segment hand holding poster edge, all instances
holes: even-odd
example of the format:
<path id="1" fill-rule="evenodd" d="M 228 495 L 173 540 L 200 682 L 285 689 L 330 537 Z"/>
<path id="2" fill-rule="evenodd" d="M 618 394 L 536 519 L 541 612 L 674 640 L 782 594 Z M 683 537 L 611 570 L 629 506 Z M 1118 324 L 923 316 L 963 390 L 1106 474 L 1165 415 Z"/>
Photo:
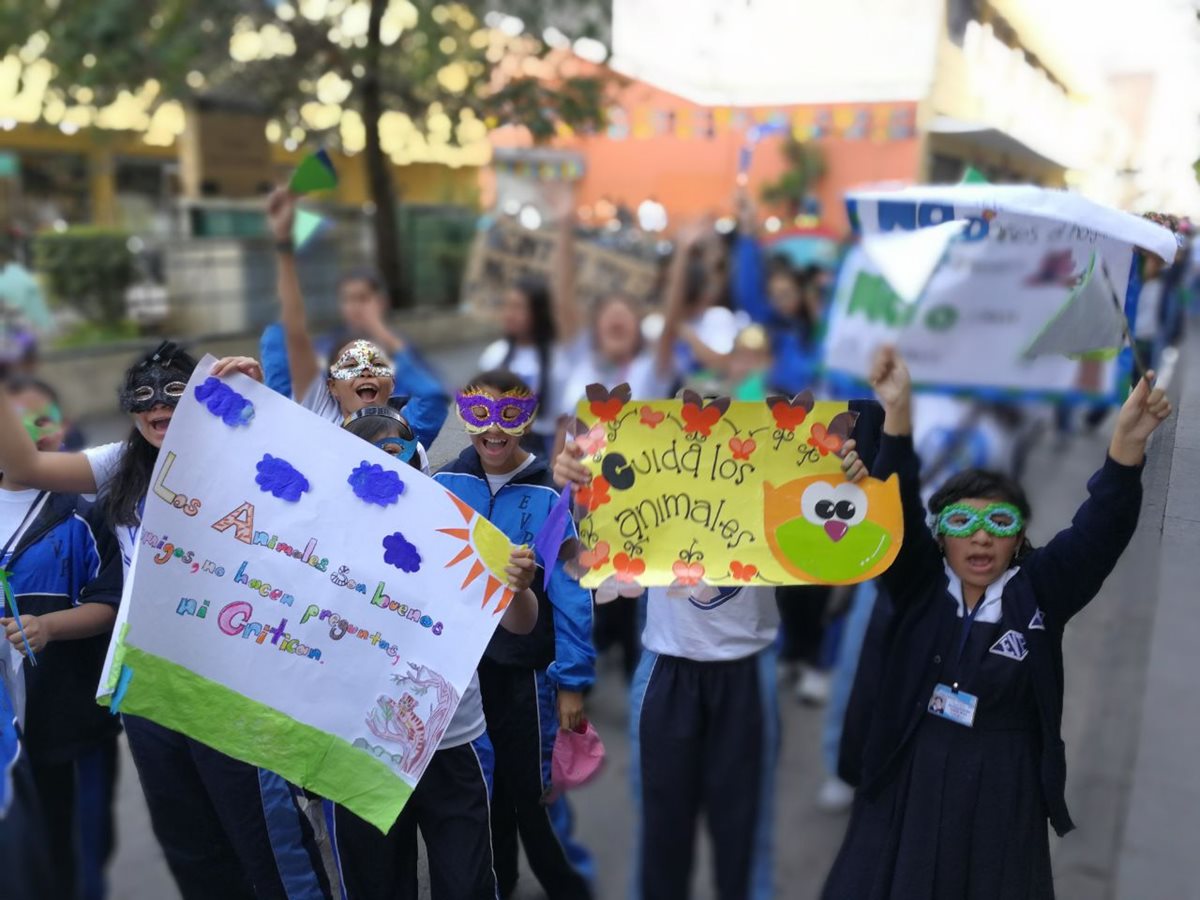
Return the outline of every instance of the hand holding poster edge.
<path id="1" fill-rule="evenodd" d="M 155 558 L 156 552 L 145 544 L 145 532 L 134 549 L 133 578 L 128 579 L 98 694 L 102 703 L 115 701 L 125 712 L 145 716 L 203 742 L 231 756 L 279 773 L 283 777 L 339 802 L 385 831 L 403 806 L 420 771 L 409 781 L 399 778 L 392 765 L 364 750 L 364 745 L 315 726 L 225 684 L 222 677 L 207 677 L 174 660 L 159 647 L 147 649 L 145 639 L 151 636 L 143 622 L 139 633 L 139 611 L 146 613 L 145 601 L 137 599 L 137 578 L 158 564 L 177 564 L 164 552 L 162 563 L 139 558 Z M 505 606 L 508 594 L 503 573 L 511 545 L 501 532 L 438 484 L 427 487 L 446 498 L 445 507 L 453 516 L 427 526 L 445 537 L 460 544 L 464 549 L 440 569 L 449 593 L 457 589 L 482 618 L 479 637 L 474 641 L 480 656 Z M 183 459 L 190 441 L 184 431 L 198 419 L 220 438 L 234 430 L 220 418 L 225 409 L 200 411 L 205 404 L 193 402 L 196 385 L 206 378 L 214 359 L 207 357 L 197 366 L 156 465 L 144 527 L 152 527 L 164 509 L 179 517 L 183 508 L 168 503 L 155 489 L 182 490 L 190 473 L 179 464 L 171 468 L 170 453 Z M 259 406 L 258 412 L 241 431 L 249 435 L 257 426 L 262 436 L 281 427 L 276 413 L 285 410 L 289 419 L 299 417 L 305 426 L 332 429 L 329 443 L 344 444 L 348 434 L 239 374 L 224 380 L 234 393 Z M 376 604 L 360 593 L 359 608 L 350 608 L 354 594 L 341 594 L 342 588 L 327 588 L 337 599 L 321 599 L 321 605 L 335 603 L 357 619 Z M 396 468 L 393 458 L 366 443 L 351 439 L 352 452 Z M 278 562 L 286 577 L 299 583 L 299 572 L 306 571 L 297 557 L 289 562 Z M 214 604 L 239 595 L 244 588 L 227 580 L 221 594 L 212 595 Z M 419 624 L 403 626 L 404 618 L 386 619 L 376 632 L 407 627 L 422 633 Z M 304 601 L 318 601 L 318 595 L 309 590 L 296 599 L 295 614 Z M 236 456 L 220 465 L 220 478 L 229 478 Z M 200 534 L 210 509 L 200 505 Z M 182 535 L 180 547 L 192 538 L 172 526 L 171 535 Z M 405 477 L 425 479 L 415 470 L 403 466 Z M 280 490 L 275 481 L 260 486 L 262 492 Z M 415 528 L 409 535 L 424 547 L 428 545 Z M 287 523 L 278 519 L 270 526 L 286 533 Z M 263 548 L 259 548 L 263 557 L 287 561 Z M 315 491 L 328 482 L 328 478 L 313 478 Z M 252 459 L 243 456 L 250 468 L 244 477 L 253 477 Z M 262 426 L 263 411 L 275 425 Z M 178 621 L 198 622 L 192 613 Z M 302 462 L 301 466 L 313 475 L 313 466 Z M 212 508 L 210 518 L 225 511 Z M 280 653 L 269 656 L 283 660 L 287 655 Z M 454 707 L 444 710 L 447 721 Z M 453 705 L 457 705 L 458 693 L 453 691 Z M 215 622 L 215 608 L 207 623 Z M 263 558 L 252 557 L 257 567 Z M 379 612 L 385 618 L 395 613 Z M 193 574 L 182 578 L 204 578 Z M 252 655 L 269 651 L 248 651 Z"/>
<path id="2" fill-rule="evenodd" d="M 855 583 L 872 577 L 889 566 L 902 540 L 898 482 L 869 479 L 856 485 L 845 481 L 837 454 L 853 430 L 854 416 L 843 403 L 815 403 L 809 391 L 794 398 L 771 397 L 765 402 L 734 402 L 686 393 L 681 401 L 640 401 L 629 398 L 626 385 L 609 392 L 595 385 L 577 411 L 575 439 L 595 477 L 576 491 L 580 546 L 570 568 L 585 587 L 597 588 L 597 602 L 638 595 L 648 586 L 664 586 L 703 603 L 722 585 L 809 583 Z M 748 498 L 745 504 L 731 506 L 737 497 Z"/>

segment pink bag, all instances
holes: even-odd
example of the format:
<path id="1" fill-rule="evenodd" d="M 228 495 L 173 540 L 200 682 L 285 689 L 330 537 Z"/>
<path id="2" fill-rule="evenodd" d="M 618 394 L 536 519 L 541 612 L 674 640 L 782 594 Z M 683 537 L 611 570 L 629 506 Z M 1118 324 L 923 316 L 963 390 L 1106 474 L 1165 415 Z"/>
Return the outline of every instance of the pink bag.
<path id="1" fill-rule="evenodd" d="M 605 755 L 605 748 L 597 732 L 589 721 L 584 720 L 575 731 L 561 730 L 557 733 L 552 758 L 552 796 L 556 797 L 566 790 L 579 787 L 591 781 L 601 770 Z"/>

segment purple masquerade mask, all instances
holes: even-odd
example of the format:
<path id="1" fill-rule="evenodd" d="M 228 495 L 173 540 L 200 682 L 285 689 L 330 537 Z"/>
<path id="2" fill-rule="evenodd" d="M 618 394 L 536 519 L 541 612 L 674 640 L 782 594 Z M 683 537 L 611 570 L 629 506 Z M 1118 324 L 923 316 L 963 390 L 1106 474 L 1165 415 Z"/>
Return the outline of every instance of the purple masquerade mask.
<path id="1" fill-rule="evenodd" d="M 538 397 L 527 393 L 506 392 L 497 398 L 493 398 L 479 389 L 473 389 L 456 394 L 456 409 L 466 431 L 473 434 L 483 433 L 495 426 L 506 433 L 514 434 L 520 431 L 535 417 L 538 407 Z"/>

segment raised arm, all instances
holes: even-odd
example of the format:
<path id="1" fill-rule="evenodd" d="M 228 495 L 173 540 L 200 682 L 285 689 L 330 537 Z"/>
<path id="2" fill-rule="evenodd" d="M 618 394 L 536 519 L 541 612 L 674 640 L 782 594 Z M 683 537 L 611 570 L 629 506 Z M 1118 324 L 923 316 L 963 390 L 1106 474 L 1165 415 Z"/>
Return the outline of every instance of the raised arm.
<path id="1" fill-rule="evenodd" d="M 553 211 L 557 219 L 556 226 L 557 238 L 551 276 L 551 281 L 557 337 L 560 344 L 569 344 L 577 337 L 583 326 L 583 317 L 576 297 L 575 218 L 574 194 L 570 186 L 564 186 L 555 201 Z"/>
<path id="2" fill-rule="evenodd" d="M 882 577 L 896 605 L 901 607 L 923 596 L 930 578 L 936 577 L 941 568 L 939 548 L 927 526 L 920 494 L 920 462 L 913 445 L 911 413 L 911 381 L 906 365 L 894 347 L 884 347 L 876 355 L 869 378 L 884 409 L 883 434 L 872 471 L 874 477 L 884 481 L 894 473 L 899 478 L 904 530 L 902 545 L 896 559 Z"/>
<path id="3" fill-rule="evenodd" d="M 714 350 L 701 340 L 694 328 L 689 323 L 682 323 L 678 329 L 679 339 L 686 343 L 693 356 L 704 368 L 722 375 L 727 374 L 732 353 L 724 353 Z"/>
<path id="4" fill-rule="evenodd" d="M 90 463 L 82 452 L 40 452 L 27 432 L 22 421 L 11 404 L 6 391 L 0 388 L 0 469 L 11 481 L 43 490 L 71 493 L 96 493 L 97 485 Z"/>
<path id="5" fill-rule="evenodd" d="M 295 261 L 292 242 L 292 231 L 295 214 L 295 198 L 286 187 L 278 187 L 269 196 L 267 208 L 268 222 L 276 244 L 277 288 L 281 305 L 281 320 L 283 327 L 293 396 L 298 402 L 302 400 L 319 373 L 317 355 L 308 330 L 306 314 Z"/>
<path id="6" fill-rule="evenodd" d="M 382 307 L 373 304 L 368 306 L 361 324 L 368 338 L 387 353 L 392 358 L 394 370 L 394 395 L 409 397 L 404 409 L 404 414 L 418 439 L 426 448 L 431 447 L 438 435 L 448 414 L 450 397 L 437 377 L 404 338 L 391 329 L 383 316 Z"/>
<path id="7" fill-rule="evenodd" d="M 666 288 L 663 315 L 663 326 L 656 348 L 656 365 L 660 374 L 669 373 L 674 363 L 674 349 L 684 318 L 687 294 L 689 265 L 693 251 L 701 242 L 708 223 L 692 222 L 682 227 L 676 237 L 676 248 L 670 264 Z"/>
<path id="8" fill-rule="evenodd" d="M 742 187 L 736 197 L 739 225 L 734 252 L 734 269 L 731 287 L 735 305 L 757 322 L 763 325 L 769 321 L 771 311 L 766 292 L 766 278 L 761 251 L 758 241 L 754 206 Z"/>
<path id="9" fill-rule="evenodd" d="M 1061 627 L 1096 596 L 1135 532 L 1142 499 L 1141 473 L 1147 441 L 1152 433 L 1171 412 L 1171 406 L 1162 389 L 1151 388 L 1155 373 L 1149 372 L 1138 384 L 1121 409 L 1105 462 L 1088 483 L 1089 496 L 1076 513 L 1070 526 L 1058 533 L 1048 544 L 1029 555 L 1022 563 L 1035 588 L 1039 604 L 1051 624 Z"/>

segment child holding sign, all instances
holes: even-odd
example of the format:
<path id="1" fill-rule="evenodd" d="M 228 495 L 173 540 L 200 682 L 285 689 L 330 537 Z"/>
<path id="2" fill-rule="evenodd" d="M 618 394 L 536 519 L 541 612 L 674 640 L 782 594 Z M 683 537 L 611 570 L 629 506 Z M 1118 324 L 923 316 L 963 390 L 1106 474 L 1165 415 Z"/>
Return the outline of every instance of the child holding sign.
<path id="1" fill-rule="evenodd" d="M 496 750 L 496 780 L 492 819 L 496 872 L 502 898 L 511 895 L 517 880 L 517 834 L 519 830 L 530 866 L 551 900 L 578 900 L 591 896 L 592 861 L 584 848 L 570 839 L 571 815 L 564 796 L 547 803 L 554 744 L 558 729 L 576 729 L 583 719 L 583 693 L 594 681 L 594 650 L 591 643 L 591 595 L 568 575 L 558 559 L 545 559 L 540 566 L 552 568 L 546 589 L 542 570 L 533 583 L 539 599 L 537 624 L 529 634 L 519 637 L 498 630 L 478 668 L 489 734 Z M 538 401 L 523 381 L 507 371 L 490 371 L 477 376 L 456 396 L 456 410 L 472 444 L 434 478 L 498 527 L 517 545 L 531 545 L 558 498 L 546 461 L 522 449 L 521 442 L 537 413 Z"/>
<path id="2" fill-rule="evenodd" d="M 73 494 L 38 491 L 0 473 L 0 565 L 5 583 L 0 626 L 6 639 L 24 660 L 25 708 L 22 739 L 29 757 L 47 840 L 55 850 L 52 877 L 41 889 L 52 896 L 102 895 L 105 869 L 113 846 L 113 786 L 116 778 L 118 721 L 94 700 L 121 589 L 121 563 L 113 535 L 96 506 Z M 65 429 L 54 391 L 44 383 L 23 375 L 5 385 L 10 402 L 23 416 L 26 431 L 41 450 L 60 450 Z"/>
<path id="3" fill-rule="evenodd" d="M 882 576 L 895 608 L 875 704 L 876 711 L 862 752 L 861 779 L 847 835 L 823 892 L 829 900 L 944 897 L 1010 900 L 1054 897 L 1046 819 L 1060 835 L 1074 828 L 1064 800 L 1065 755 L 1060 733 L 1063 705 L 1063 639 L 1066 623 L 1095 597 L 1135 531 L 1141 499 L 1140 478 L 1147 440 L 1171 410 L 1162 390 L 1151 388 L 1153 372 L 1139 383 L 1121 409 L 1105 462 L 1089 483 L 1089 496 L 1068 526 L 1043 548 L 1032 550 L 1024 536 L 1030 512 L 1023 490 L 1003 476 L 972 469 L 952 477 L 929 501 L 937 536 L 927 528 L 919 491 L 919 461 L 912 446 L 911 383 L 905 363 L 891 347 L 883 349 L 874 363 L 870 379 L 885 410 L 883 443 L 873 471 L 877 478 L 899 475 L 904 513 L 904 541 L 894 565 Z"/>
<path id="4" fill-rule="evenodd" d="M 355 339 L 342 341 L 330 355 L 327 377 L 323 378 L 320 363 L 308 327 L 291 236 L 296 213 L 295 196 L 286 188 L 277 188 L 270 196 L 267 209 L 269 223 L 276 241 L 279 297 L 292 396 L 304 407 L 337 424 L 361 408 L 385 404 L 399 388 L 410 397 L 404 407 L 406 419 L 425 446 L 420 449 L 423 471 L 429 468 L 424 451 L 438 433 L 447 414 L 448 399 L 440 385 L 402 339 L 389 329 L 383 319 L 387 301 L 374 277 L 360 272 L 344 278 L 339 286 L 339 305 Z"/>
<path id="5" fill-rule="evenodd" d="M 294 802 L 290 787 L 281 777 L 233 759 L 183 735 L 136 716 L 122 717 L 155 832 L 177 885 L 186 900 L 321 897 L 329 893 L 311 832 Z M 0 467 L 8 479 L 40 490 L 100 495 L 100 504 L 115 531 L 126 572 L 140 537 L 141 514 L 156 460 L 176 407 L 197 362 L 181 348 L 168 340 L 133 364 L 125 374 L 120 393 L 121 406 L 134 423 L 127 440 L 76 453 L 40 452 L 4 392 L 0 392 Z M 237 370 L 261 379 L 259 364 L 247 358 L 226 358 L 213 366 L 216 377 Z"/>
<path id="6" fill-rule="evenodd" d="M 715 847 L 716 895 L 723 900 L 773 897 L 772 824 L 779 731 L 775 643 L 780 621 L 771 587 L 722 587 L 708 601 L 669 595 L 667 588 L 650 588 L 643 639 L 645 650 L 635 676 L 631 704 L 632 777 L 639 816 L 639 836 L 632 896 L 649 900 L 674 900 L 688 895 L 693 866 L 697 817 L 703 809 Z M 592 476 L 581 462 L 582 448 L 572 441 L 555 462 L 555 481 L 560 484 L 587 484 Z M 859 481 L 867 476 L 852 439 L 844 444 L 842 468 L 849 480 Z"/>
<path id="7" fill-rule="evenodd" d="M 490 812 L 495 755 L 487 733 L 478 675 L 472 677 L 431 760 L 401 814 L 386 835 L 348 810 L 326 801 L 332 843 L 347 900 L 387 900 L 394 897 L 417 899 L 417 831 L 419 827 L 426 846 L 433 900 L 494 900 L 498 890 L 493 866 Z M 361 408 L 342 427 L 416 468 L 420 468 L 413 431 L 400 413 L 387 406 Z M 538 620 L 538 601 L 530 587 L 536 571 L 533 551 L 517 548 L 510 557 L 509 584 L 516 594 L 501 620 L 500 627 L 513 634 L 528 634 Z"/>

